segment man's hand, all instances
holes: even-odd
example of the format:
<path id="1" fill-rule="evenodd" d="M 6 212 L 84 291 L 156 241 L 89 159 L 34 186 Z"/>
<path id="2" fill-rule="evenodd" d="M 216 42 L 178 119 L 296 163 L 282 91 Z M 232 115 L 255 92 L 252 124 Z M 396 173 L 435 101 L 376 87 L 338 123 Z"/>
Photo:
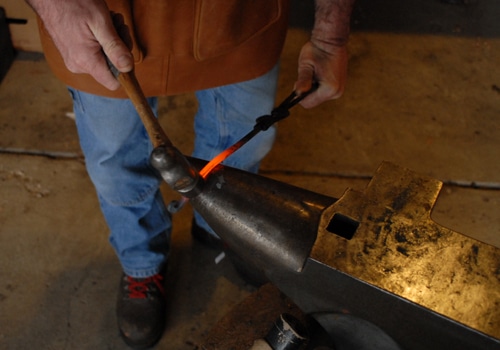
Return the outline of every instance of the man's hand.
<path id="1" fill-rule="evenodd" d="M 295 89 L 297 93 L 308 91 L 312 87 L 313 81 L 317 81 L 319 85 L 318 89 L 301 101 L 301 105 L 306 108 L 312 108 L 326 101 L 338 98 L 343 94 L 347 75 L 347 62 L 348 58 L 346 46 L 333 48 L 328 52 L 324 51 L 310 41 L 303 46 L 299 56 L 298 79 L 295 85 Z"/>
<path id="2" fill-rule="evenodd" d="M 317 90 L 302 100 L 300 104 L 306 108 L 312 108 L 326 101 L 340 97 L 344 90 L 346 81 L 348 56 L 346 47 L 350 29 L 350 17 L 354 0 L 316 0 L 315 22 L 310 41 L 304 45 L 299 55 L 298 72 L 298 79 L 295 85 L 295 91 L 299 94 L 310 89 L 314 80 L 320 84 Z"/>
<path id="3" fill-rule="evenodd" d="M 120 85 L 111 73 L 108 67 L 105 56 L 106 55 L 116 68 L 122 72 L 127 72 L 133 69 L 133 59 L 129 49 L 117 34 L 108 8 L 103 0 L 26 0 L 40 17 L 61 54 L 68 69 L 74 73 L 88 73 L 97 81 L 110 90 L 116 90 Z"/>

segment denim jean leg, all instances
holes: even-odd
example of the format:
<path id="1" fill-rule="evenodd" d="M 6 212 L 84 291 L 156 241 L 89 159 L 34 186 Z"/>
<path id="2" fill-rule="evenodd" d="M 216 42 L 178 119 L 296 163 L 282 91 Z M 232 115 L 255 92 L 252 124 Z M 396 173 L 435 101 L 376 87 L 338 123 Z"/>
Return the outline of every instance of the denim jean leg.
<path id="1" fill-rule="evenodd" d="M 273 69 L 262 76 L 255 79 L 235 84 L 199 91 L 196 94 L 199 104 L 198 110 L 195 119 L 195 142 L 193 156 L 202 159 L 209 160 L 232 145 L 253 129 L 257 118 L 270 113 L 274 106 L 279 68 L 277 64 Z M 266 131 L 262 131 L 250 141 L 223 162 L 226 165 L 256 173 L 262 160 L 272 148 L 276 134 L 276 127 L 274 126 Z M 215 233 L 197 212 L 195 212 L 195 220 L 198 225 L 209 232 Z"/>
<path id="2" fill-rule="evenodd" d="M 82 92 L 69 88 L 73 99 L 76 121 L 81 147 L 85 156 L 87 170 L 97 192 L 101 209 L 110 230 L 110 241 L 126 274 L 137 278 L 150 276 L 159 272 L 166 258 L 166 253 L 150 246 L 152 242 L 164 241 L 167 246 L 170 237 L 171 223 L 159 190 L 160 181 L 149 164 L 149 157 L 152 147 L 142 123 L 130 101 L 126 99 L 111 99 Z M 157 98 L 149 98 L 149 102 L 156 111 Z"/>

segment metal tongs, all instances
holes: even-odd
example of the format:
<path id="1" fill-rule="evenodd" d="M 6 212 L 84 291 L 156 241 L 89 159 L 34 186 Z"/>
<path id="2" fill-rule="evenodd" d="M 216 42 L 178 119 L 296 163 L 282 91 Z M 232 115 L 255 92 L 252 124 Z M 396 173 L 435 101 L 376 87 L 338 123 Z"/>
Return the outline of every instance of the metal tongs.
<path id="1" fill-rule="evenodd" d="M 108 61 L 111 71 L 121 84 L 134 105 L 144 125 L 150 139 L 155 149 L 160 149 L 160 153 L 165 152 L 160 148 L 167 147 L 177 163 L 179 172 L 186 174 L 185 179 L 195 178 L 192 173 L 195 171 L 184 157 L 174 146 L 160 125 L 149 105 L 139 84 L 133 71 L 125 73 L 121 73 Z M 261 116 L 257 118 L 253 129 L 233 145 L 216 156 L 203 167 L 198 175 L 205 179 L 209 175 L 214 168 L 235 152 L 260 132 L 268 129 L 275 123 L 289 116 L 291 108 L 297 104 L 307 96 L 318 88 L 319 84 L 315 82 L 310 90 L 299 95 L 293 92 L 280 104 L 272 110 L 270 114 Z M 174 201 L 168 206 L 168 210 L 172 213 L 178 212 L 188 200 L 187 196 L 178 201 Z M 171 183 L 163 177 L 166 182 L 173 188 L 176 189 L 176 183 Z M 196 180 L 193 180 L 193 187 Z M 191 185 L 186 187 L 190 189 Z"/>
<path id="2" fill-rule="evenodd" d="M 244 136 L 238 141 L 215 157 L 200 171 L 200 175 L 204 178 L 213 170 L 213 168 L 219 164 L 250 140 L 261 131 L 265 131 L 275 123 L 289 116 L 290 114 L 290 109 L 297 104 L 307 96 L 318 88 L 319 84 L 320 83 L 314 82 L 310 90 L 299 95 L 294 91 L 280 104 L 272 110 L 270 114 L 261 116 L 256 119 L 256 123 L 251 131 Z"/>
<path id="3" fill-rule="evenodd" d="M 261 131 L 265 131 L 275 123 L 289 116 L 290 114 L 290 109 L 297 104 L 307 96 L 318 88 L 319 84 L 320 83 L 314 82 L 310 90 L 299 95 L 294 91 L 280 104 L 272 110 L 270 114 L 261 116 L 256 119 L 256 123 L 251 131 L 249 132 L 238 141 L 228 148 L 220 153 L 207 163 L 200 171 L 200 176 L 205 180 L 212 171 L 212 170 L 249 141 Z M 183 197 L 178 201 L 172 201 L 168 207 L 169 212 L 174 213 L 180 210 L 190 199 Z"/>

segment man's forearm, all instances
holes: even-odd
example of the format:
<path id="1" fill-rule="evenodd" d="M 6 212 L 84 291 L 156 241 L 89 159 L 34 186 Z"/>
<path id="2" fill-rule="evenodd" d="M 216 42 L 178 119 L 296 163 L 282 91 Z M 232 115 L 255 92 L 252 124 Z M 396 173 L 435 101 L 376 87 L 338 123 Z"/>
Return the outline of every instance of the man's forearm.
<path id="1" fill-rule="evenodd" d="M 311 41 L 322 50 L 329 51 L 329 48 L 334 47 L 345 46 L 349 37 L 350 27 L 350 17 L 355 0 L 315 0 L 315 18 L 314 27 L 312 31 Z"/>
<path id="2" fill-rule="evenodd" d="M 347 45 L 350 29 L 350 18 L 355 0 L 315 0 L 315 21 L 310 40 L 302 47 L 299 57 L 298 68 L 298 78 L 294 88 L 299 94 L 310 89 L 314 81 L 319 82 L 319 88 L 300 102 L 306 108 L 312 108 L 326 101 L 340 97 L 343 93 L 347 74 Z"/>

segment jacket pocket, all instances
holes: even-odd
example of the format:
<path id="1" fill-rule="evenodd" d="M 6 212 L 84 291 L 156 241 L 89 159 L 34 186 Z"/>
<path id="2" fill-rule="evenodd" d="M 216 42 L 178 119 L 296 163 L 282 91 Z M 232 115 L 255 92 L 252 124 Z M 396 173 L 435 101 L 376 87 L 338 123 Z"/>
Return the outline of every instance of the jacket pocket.
<path id="1" fill-rule="evenodd" d="M 224 54 L 254 38 L 265 31 L 279 19 L 282 11 L 280 0 L 226 0 L 222 1 L 204 0 L 196 0 L 193 47 L 195 60 L 201 61 L 219 56 Z"/>

